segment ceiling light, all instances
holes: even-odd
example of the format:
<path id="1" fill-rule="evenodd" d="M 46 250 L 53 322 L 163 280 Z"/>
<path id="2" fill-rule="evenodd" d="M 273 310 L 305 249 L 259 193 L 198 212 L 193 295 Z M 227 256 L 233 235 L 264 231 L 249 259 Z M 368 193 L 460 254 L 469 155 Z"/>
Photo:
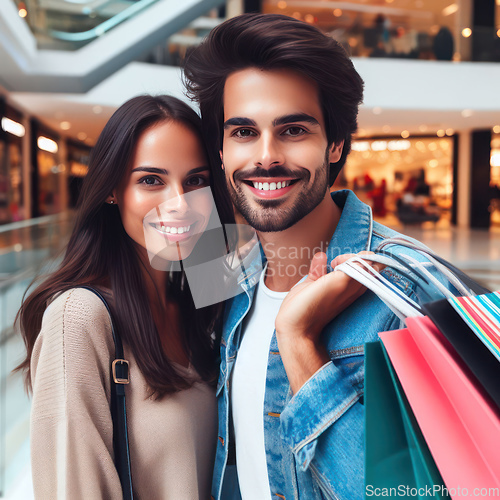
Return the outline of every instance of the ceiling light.
<path id="1" fill-rule="evenodd" d="M 335 10 L 334 8 L 333 15 L 336 17 L 341 17 L 343 13 L 341 9 L 340 8 L 336 8 Z"/>
<path id="2" fill-rule="evenodd" d="M 439 164 L 438 160 L 436 159 L 431 159 L 429 162 L 429 166 L 432 168 L 434 168 L 438 166 Z"/>
<path id="3" fill-rule="evenodd" d="M 305 15 L 304 19 L 307 23 L 311 24 L 314 23 L 314 16 L 312 14 L 309 14 Z"/>
<path id="4" fill-rule="evenodd" d="M 444 137 L 446 134 L 445 130 L 441 129 L 438 130 L 436 135 L 439 137 Z"/>
<path id="5" fill-rule="evenodd" d="M 2 117 L 1 122 L 1 127 L 4 131 L 12 134 L 18 137 L 24 137 L 25 133 L 25 127 L 21 124 L 17 122 L 6 117 Z"/>
<path id="6" fill-rule="evenodd" d="M 490 158 L 490 166 L 495 167 L 500 167 L 500 153 L 497 152 L 497 153 L 492 154 Z"/>
<path id="7" fill-rule="evenodd" d="M 367 151 L 370 149 L 370 143 L 367 141 L 354 141 L 352 144 L 352 150 L 360 152 Z"/>
<path id="8" fill-rule="evenodd" d="M 411 142 L 407 140 L 392 140 L 388 142 L 387 150 L 392 151 L 402 151 L 410 149 L 411 145 Z"/>
<path id="9" fill-rule="evenodd" d="M 26 9 L 27 8 L 22 8 L 20 7 L 18 11 L 19 16 L 22 18 L 26 18 L 28 13 Z"/>
<path id="10" fill-rule="evenodd" d="M 410 135 L 409 131 L 407 130 L 403 130 L 401 133 L 401 137 L 404 139 L 408 138 Z"/>
<path id="11" fill-rule="evenodd" d="M 286 9 L 287 5 L 287 2 L 282 0 L 280 1 L 279 1 L 277 5 L 278 7 L 278 8 L 282 9 Z"/>
<path id="12" fill-rule="evenodd" d="M 37 144 L 39 149 L 49 152 L 54 154 L 58 152 L 58 146 L 56 142 L 51 139 L 48 138 L 43 136 L 39 136 L 37 140 Z"/>
<path id="13" fill-rule="evenodd" d="M 447 136 L 451 136 L 454 135 L 454 129 L 452 128 L 448 128 L 447 130 L 446 128 L 446 132 L 445 130 Z"/>
<path id="14" fill-rule="evenodd" d="M 442 12 L 443 16 L 448 16 L 453 14 L 457 12 L 459 8 L 457 4 L 455 3 L 453 3 L 444 8 Z"/>
<path id="15" fill-rule="evenodd" d="M 467 27 L 468 28 L 464 28 L 461 33 L 464 38 L 467 38 L 471 36 L 472 32 L 472 30 L 471 29 Z"/>
<path id="16" fill-rule="evenodd" d="M 493 132 L 497 134 L 500 133 L 500 125 L 495 125 L 493 128 Z"/>
<path id="17" fill-rule="evenodd" d="M 63 130 L 68 130 L 72 127 L 71 126 L 70 122 L 66 121 L 64 121 L 60 123 L 60 128 Z"/>

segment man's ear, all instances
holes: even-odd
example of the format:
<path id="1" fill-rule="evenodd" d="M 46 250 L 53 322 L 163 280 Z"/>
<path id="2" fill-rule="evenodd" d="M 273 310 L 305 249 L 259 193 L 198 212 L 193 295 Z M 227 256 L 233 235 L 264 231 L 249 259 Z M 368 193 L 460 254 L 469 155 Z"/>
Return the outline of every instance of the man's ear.
<path id="1" fill-rule="evenodd" d="M 330 148 L 329 153 L 329 163 L 335 163 L 339 161 L 342 155 L 343 148 L 344 144 L 344 140 L 342 140 L 337 143 L 333 143 Z"/>

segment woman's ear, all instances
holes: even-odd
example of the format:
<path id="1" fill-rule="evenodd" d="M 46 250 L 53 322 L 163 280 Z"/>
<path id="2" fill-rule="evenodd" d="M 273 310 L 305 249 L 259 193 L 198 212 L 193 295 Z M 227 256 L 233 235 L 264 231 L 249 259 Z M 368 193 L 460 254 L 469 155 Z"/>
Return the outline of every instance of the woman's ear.
<path id="1" fill-rule="evenodd" d="M 117 204 L 116 196 L 114 191 L 107 197 L 106 202 L 106 203 L 111 204 Z"/>
<path id="2" fill-rule="evenodd" d="M 329 163 L 335 163 L 339 161 L 342 155 L 343 148 L 344 144 L 344 140 L 342 140 L 337 143 L 333 143 L 330 148 L 329 153 Z"/>

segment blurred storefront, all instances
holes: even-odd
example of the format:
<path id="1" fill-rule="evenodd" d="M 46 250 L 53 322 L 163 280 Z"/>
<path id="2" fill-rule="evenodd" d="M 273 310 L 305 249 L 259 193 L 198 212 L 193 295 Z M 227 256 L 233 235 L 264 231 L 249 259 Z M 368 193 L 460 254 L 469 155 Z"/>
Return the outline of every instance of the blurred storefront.
<path id="1" fill-rule="evenodd" d="M 36 120 L 32 120 L 32 147 L 33 155 L 32 190 L 33 196 L 32 215 L 36 217 L 54 214 L 63 210 L 63 195 L 64 186 L 60 179 L 62 173 L 64 173 L 65 167 L 60 158 L 60 136 Z"/>
<path id="2" fill-rule="evenodd" d="M 1 123 L 0 132 L 0 224 L 19 221 L 25 218 L 23 187 L 25 180 L 23 174 L 23 138 L 25 135 L 25 128 L 23 124 L 23 115 L 0 99 L 0 119 Z"/>
<path id="3" fill-rule="evenodd" d="M 500 37 L 497 30 L 500 26 L 500 5 L 493 0 L 486 0 L 479 5 L 469 0 L 417 0 L 411 3 L 404 0 L 388 0 L 377 2 L 366 2 L 366 0 L 352 0 L 344 2 L 297 0 L 262 0 L 262 11 L 266 13 L 278 13 L 294 17 L 315 25 L 342 43 L 352 56 L 450 60 L 467 60 L 500 61 Z"/>
<path id="4" fill-rule="evenodd" d="M 401 223 L 437 222 L 441 220 L 450 222 L 452 209 L 454 145 L 454 138 L 443 134 L 443 137 L 429 136 L 406 138 L 389 137 L 354 140 L 352 146 L 352 151 L 343 170 L 343 174 L 334 187 L 343 185 L 354 190 L 361 199 L 371 205 L 375 216 L 379 218 L 390 217 L 399 219 Z"/>
<path id="5" fill-rule="evenodd" d="M 68 208 L 72 209 L 77 206 L 78 198 L 84 178 L 88 171 L 89 158 L 91 149 L 90 147 L 83 144 L 72 141 L 68 141 L 67 146 L 68 183 L 69 198 L 68 199 Z"/>

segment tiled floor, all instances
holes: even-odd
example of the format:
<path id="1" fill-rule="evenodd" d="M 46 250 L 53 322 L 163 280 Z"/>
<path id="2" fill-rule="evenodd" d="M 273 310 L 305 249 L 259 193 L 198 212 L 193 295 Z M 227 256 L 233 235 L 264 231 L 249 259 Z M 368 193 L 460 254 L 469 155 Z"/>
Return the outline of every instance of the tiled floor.
<path id="1" fill-rule="evenodd" d="M 442 226 L 432 224 L 421 226 L 423 227 L 411 226 L 403 227 L 395 220 L 382 220 L 380 221 L 400 232 L 417 239 L 433 250 L 437 254 L 446 259 L 476 280 L 491 290 L 500 290 L 500 229 L 480 230 L 460 229 L 446 225 Z"/>

